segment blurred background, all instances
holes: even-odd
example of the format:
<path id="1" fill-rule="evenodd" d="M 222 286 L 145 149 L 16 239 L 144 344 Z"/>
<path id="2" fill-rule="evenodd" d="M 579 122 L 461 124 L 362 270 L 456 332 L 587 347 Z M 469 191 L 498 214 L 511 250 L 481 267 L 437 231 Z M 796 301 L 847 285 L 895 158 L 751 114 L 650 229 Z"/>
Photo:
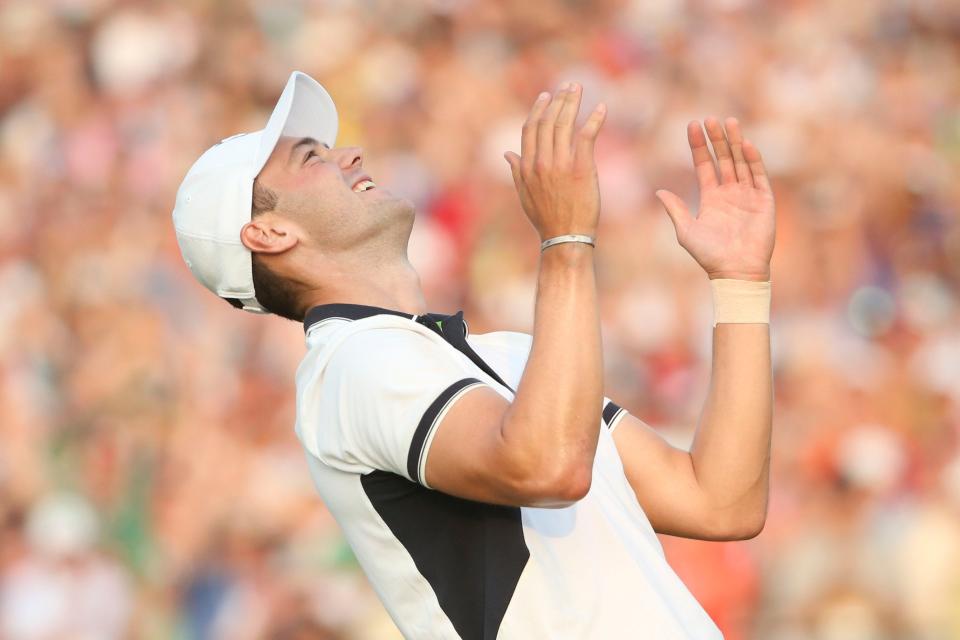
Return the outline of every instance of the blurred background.
<path id="1" fill-rule="evenodd" d="M 433 312 L 464 310 L 472 331 L 531 330 L 538 239 L 520 209 L 502 151 L 519 148 L 520 126 L 535 95 L 570 79 L 584 84 L 584 111 L 604 100 L 610 112 L 597 146 L 603 206 L 598 244 L 607 394 L 682 447 L 690 442 L 709 384 L 712 310 L 708 279 L 681 247 L 652 190 L 666 186 L 695 204 L 697 195 L 684 134 L 687 120 L 735 114 L 766 157 L 779 207 L 771 326 L 776 384 L 771 496 L 767 526 L 754 540 L 718 543 L 660 536 L 672 565 L 730 640 L 960 639 L 960 3 L 943 0 L 659 0 L 655 2 L 462 0 L 272 1 L 7 0 L 0 4 L 0 637 L 7 639 L 219 638 L 390 639 L 399 637 L 314 490 L 294 431 L 294 371 L 305 350 L 301 325 L 239 312 L 197 285 L 181 261 L 170 220 L 176 187 L 198 154 L 224 136 L 261 128 L 292 69 L 307 71 L 328 87 L 340 110 L 340 145 L 362 145 L 365 167 L 379 184 L 416 202 L 419 214 L 409 248 Z"/>

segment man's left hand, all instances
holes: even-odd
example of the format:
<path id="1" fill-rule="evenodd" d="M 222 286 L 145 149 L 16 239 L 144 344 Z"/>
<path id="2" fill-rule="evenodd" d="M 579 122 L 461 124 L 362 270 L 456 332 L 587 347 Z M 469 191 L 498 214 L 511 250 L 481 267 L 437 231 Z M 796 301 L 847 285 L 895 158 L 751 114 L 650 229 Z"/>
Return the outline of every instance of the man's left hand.
<path id="1" fill-rule="evenodd" d="M 749 141 L 743 139 L 737 119 L 727 117 L 724 128 L 715 118 L 707 118 L 704 124 L 716 157 L 716 162 L 709 151 L 703 129 L 698 121 L 688 123 L 687 134 L 700 189 L 700 204 L 698 216 L 694 218 L 681 198 L 668 190 L 658 190 L 656 194 L 673 222 L 679 244 L 701 265 L 711 279 L 724 278 L 765 281 L 770 279 L 770 265 L 775 239 L 775 215 L 774 198 L 760 153 Z"/>

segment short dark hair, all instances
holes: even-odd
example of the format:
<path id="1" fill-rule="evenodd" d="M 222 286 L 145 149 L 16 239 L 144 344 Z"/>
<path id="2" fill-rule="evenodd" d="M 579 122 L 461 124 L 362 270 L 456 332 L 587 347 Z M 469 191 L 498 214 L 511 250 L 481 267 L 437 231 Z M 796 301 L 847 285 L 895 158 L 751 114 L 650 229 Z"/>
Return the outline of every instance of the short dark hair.
<path id="1" fill-rule="evenodd" d="M 296 322 L 303 322 L 305 311 L 298 299 L 301 289 L 295 282 L 277 275 L 265 265 L 256 252 L 252 252 L 251 258 L 252 266 L 252 275 L 255 297 L 263 308 L 274 314 Z M 251 216 L 253 218 L 274 210 L 277 205 L 279 198 L 276 192 L 262 185 L 255 179 L 253 185 Z M 234 306 L 238 306 L 239 301 L 227 299 Z"/>
<path id="2" fill-rule="evenodd" d="M 274 191 L 262 185 L 258 181 L 256 177 L 253 184 L 252 205 L 252 218 L 265 213 L 274 210 L 278 202 L 278 194 Z"/>

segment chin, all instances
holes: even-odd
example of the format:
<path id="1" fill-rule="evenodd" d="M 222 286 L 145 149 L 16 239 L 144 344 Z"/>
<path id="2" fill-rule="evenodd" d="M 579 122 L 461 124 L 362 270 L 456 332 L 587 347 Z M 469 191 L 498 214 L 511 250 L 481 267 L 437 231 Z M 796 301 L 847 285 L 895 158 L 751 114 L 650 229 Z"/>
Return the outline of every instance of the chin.
<path id="1" fill-rule="evenodd" d="M 388 211 L 388 215 L 414 218 L 415 214 L 415 206 L 412 201 L 404 197 L 397 196 L 389 192 L 383 192 L 381 203 Z"/>

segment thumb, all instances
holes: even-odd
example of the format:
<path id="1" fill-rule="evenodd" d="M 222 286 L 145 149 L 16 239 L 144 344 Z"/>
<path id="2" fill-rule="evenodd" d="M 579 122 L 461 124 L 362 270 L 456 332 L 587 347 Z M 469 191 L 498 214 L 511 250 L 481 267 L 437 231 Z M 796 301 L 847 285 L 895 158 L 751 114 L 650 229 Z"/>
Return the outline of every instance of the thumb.
<path id="1" fill-rule="evenodd" d="M 574 164 L 578 172 L 584 173 L 595 170 L 594 148 L 600 129 L 604 122 L 607 112 L 605 103 L 599 103 L 587 119 L 577 134 L 575 146 L 575 155 Z"/>
<path id="2" fill-rule="evenodd" d="M 516 185 L 521 185 L 520 174 L 520 169 L 519 165 L 520 161 L 520 157 L 516 154 L 510 151 L 504 152 L 504 157 L 509 165 Z"/>
<path id="3" fill-rule="evenodd" d="M 669 191 L 660 189 L 654 193 L 663 206 L 670 218 L 675 228 L 678 240 L 685 234 L 687 229 L 692 222 L 692 218 L 687 207 L 681 198 Z"/>

